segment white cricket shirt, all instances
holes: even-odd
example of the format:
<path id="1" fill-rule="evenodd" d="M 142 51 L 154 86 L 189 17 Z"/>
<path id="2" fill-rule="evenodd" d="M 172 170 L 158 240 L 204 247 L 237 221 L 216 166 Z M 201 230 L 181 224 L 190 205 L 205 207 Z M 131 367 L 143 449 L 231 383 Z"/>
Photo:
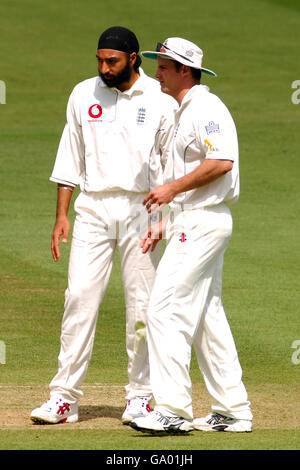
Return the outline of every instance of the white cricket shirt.
<path id="1" fill-rule="evenodd" d="M 162 183 L 162 168 L 167 158 L 168 146 L 172 131 L 173 115 L 176 101 L 172 98 L 163 94 L 157 81 L 147 76 L 140 67 L 140 76 L 130 89 L 124 92 L 106 86 L 100 77 L 94 77 L 77 84 L 70 95 L 67 107 L 67 121 L 60 141 L 53 171 L 50 180 L 54 182 L 73 186 L 80 185 L 81 190 L 85 192 L 117 191 L 122 190 L 133 192 L 147 192 Z"/>
<path id="2" fill-rule="evenodd" d="M 167 163 L 164 179 L 166 183 L 184 176 L 192 171 L 206 159 L 227 159 L 233 161 L 233 166 L 232 170 L 216 180 L 202 187 L 178 194 L 170 205 L 175 206 L 180 203 L 185 205 L 185 207 L 196 208 L 211 206 L 224 202 L 231 203 L 235 202 L 239 196 L 239 159 L 238 142 L 235 124 L 229 111 L 225 105 L 216 95 L 212 94 L 206 86 L 196 84 L 185 96 L 180 107 L 175 113 L 175 127 L 172 154 Z"/>

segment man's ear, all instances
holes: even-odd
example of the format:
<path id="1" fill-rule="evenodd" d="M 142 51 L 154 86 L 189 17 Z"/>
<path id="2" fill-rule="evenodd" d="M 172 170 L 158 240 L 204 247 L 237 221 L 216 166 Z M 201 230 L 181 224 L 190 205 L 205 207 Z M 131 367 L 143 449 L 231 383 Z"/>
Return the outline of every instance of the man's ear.
<path id="1" fill-rule="evenodd" d="M 183 75 L 186 75 L 190 73 L 190 67 L 183 64 L 181 68 L 181 71 Z"/>
<path id="2" fill-rule="evenodd" d="M 135 64 L 137 56 L 136 52 L 132 52 L 134 53 L 130 53 L 130 62 L 132 66 Z"/>

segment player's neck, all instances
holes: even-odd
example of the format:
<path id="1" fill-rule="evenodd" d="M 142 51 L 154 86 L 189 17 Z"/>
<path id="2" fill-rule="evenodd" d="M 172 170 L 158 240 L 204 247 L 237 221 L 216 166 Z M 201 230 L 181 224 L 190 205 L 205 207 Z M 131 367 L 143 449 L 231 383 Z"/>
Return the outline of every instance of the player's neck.
<path id="1" fill-rule="evenodd" d="M 184 98 L 191 89 L 192 88 L 196 85 L 198 85 L 201 83 L 198 81 L 192 80 L 194 81 L 190 81 L 179 89 L 177 94 L 174 97 L 181 107 L 182 102 Z"/>
<path id="2" fill-rule="evenodd" d="M 122 92 L 129 90 L 138 79 L 140 76 L 140 74 L 133 69 L 129 80 L 125 82 L 124 82 L 118 86 L 118 89 Z"/>

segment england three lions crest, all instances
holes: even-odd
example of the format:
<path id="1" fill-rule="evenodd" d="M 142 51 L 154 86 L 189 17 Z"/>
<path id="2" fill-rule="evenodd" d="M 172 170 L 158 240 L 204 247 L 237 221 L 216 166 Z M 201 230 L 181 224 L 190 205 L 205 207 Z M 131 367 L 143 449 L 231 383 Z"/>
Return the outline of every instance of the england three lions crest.
<path id="1" fill-rule="evenodd" d="M 141 107 L 138 109 L 137 118 L 136 120 L 138 125 L 141 125 L 145 123 L 146 113 L 146 109 L 143 107 Z"/>

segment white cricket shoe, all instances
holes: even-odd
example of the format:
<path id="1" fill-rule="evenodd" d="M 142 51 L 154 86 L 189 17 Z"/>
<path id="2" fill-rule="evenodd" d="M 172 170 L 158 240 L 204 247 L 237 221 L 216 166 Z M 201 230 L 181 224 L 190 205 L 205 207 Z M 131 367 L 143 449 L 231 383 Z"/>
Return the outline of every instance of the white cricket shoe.
<path id="1" fill-rule="evenodd" d="M 33 410 L 30 417 L 33 422 L 39 424 L 46 424 L 69 423 L 73 423 L 78 421 L 78 404 L 71 404 L 66 401 L 63 397 L 58 396 L 54 396 L 51 398 L 40 407 Z"/>
<path id="2" fill-rule="evenodd" d="M 128 424 L 135 418 L 147 416 L 150 412 L 151 411 L 149 403 L 151 401 L 151 397 L 137 397 L 126 401 L 126 406 L 121 419 L 123 424 Z"/>
<path id="3" fill-rule="evenodd" d="M 218 413 L 212 413 L 203 418 L 197 418 L 193 420 L 194 429 L 204 431 L 214 431 L 237 432 L 252 432 L 252 424 L 251 420 L 245 420 L 228 417 Z"/>
<path id="4" fill-rule="evenodd" d="M 158 411 L 151 411 L 146 417 L 142 417 L 134 419 L 130 424 L 132 428 L 138 431 L 145 432 L 149 432 L 153 434 L 158 433 L 167 433 L 172 434 L 181 433 L 185 433 L 193 430 L 193 424 L 181 417 L 177 417 L 165 416 Z"/>

